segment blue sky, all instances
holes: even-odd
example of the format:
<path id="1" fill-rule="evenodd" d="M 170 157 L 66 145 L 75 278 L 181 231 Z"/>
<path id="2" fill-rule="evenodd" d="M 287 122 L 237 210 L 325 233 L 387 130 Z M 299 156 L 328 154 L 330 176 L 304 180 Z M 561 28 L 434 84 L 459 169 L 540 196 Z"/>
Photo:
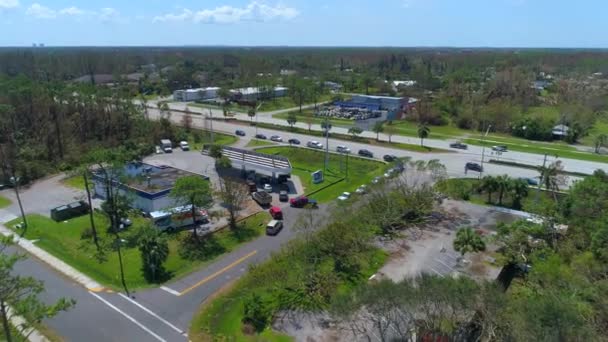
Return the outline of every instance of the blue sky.
<path id="1" fill-rule="evenodd" d="M 33 43 L 44 43 L 48 45 L 241 45 L 340 46 L 447 46 L 532 47 L 608 47 L 608 0 L 580 0 L 576 2 L 561 0 L 306 0 L 114 0 L 92 1 L 66 0 L 0 0 L 0 46 L 29 46 Z"/>

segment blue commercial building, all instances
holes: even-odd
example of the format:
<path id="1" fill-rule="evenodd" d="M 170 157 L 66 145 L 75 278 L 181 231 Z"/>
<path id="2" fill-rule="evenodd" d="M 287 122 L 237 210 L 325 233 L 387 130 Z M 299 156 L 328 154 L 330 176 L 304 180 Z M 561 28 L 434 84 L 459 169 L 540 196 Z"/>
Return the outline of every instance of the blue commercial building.
<path id="1" fill-rule="evenodd" d="M 405 109 L 408 102 L 406 98 L 402 97 L 376 96 L 372 95 L 354 95 L 350 101 L 342 102 L 336 102 L 335 105 L 344 108 L 358 108 L 370 110 L 382 110 L 387 112 L 387 120 L 393 120 L 400 119 Z"/>
<path id="2" fill-rule="evenodd" d="M 186 176 L 197 175 L 205 179 L 209 178 L 205 176 L 196 174 L 168 166 L 157 166 L 141 163 L 127 163 L 122 170 L 108 171 L 118 189 L 118 194 L 128 198 L 132 207 L 147 212 L 151 212 L 183 205 L 182 203 L 176 203 L 174 199 L 168 196 L 177 179 Z M 105 173 L 100 169 L 96 169 L 92 175 L 92 180 L 94 184 L 94 192 L 95 196 L 105 200 L 106 198 L 106 181 Z"/>

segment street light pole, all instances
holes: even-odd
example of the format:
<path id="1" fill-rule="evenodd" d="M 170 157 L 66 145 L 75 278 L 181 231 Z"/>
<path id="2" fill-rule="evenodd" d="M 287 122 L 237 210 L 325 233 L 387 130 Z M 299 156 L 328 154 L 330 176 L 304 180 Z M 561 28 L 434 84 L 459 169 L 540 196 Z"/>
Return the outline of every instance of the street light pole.
<path id="1" fill-rule="evenodd" d="M 324 165 L 325 172 L 327 172 L 328 165 L 329 161 L 329 137 L 330 123 L 328 118 L 326 116 L 324 123 L 324 129 L 326 140 L 325 162 Z"/>
<path id="2" fill-rule="evenodd" d="M 14 176 L 10 178 L 10 180 L 13 185 L 13 186 L 16 196 L 20 210 L 23 222 L 24 228 L 24 229 L 28 227 L 27 221 L 22 204 L 20 197 L 19 190 L 19 185 L 20 177 L 16 177 Z"/>
<path id="3" fill-rule="evenodd" d="M 479 179 L 481 179 L 483 173 L 483 169 L 485 152 L 485 139 L 487 136 L 492 125 L 490 124 L 487 129 L 485 133 L 482 137 L 482 149 L 481 166 L 481 170 L 479 174 Z"/>

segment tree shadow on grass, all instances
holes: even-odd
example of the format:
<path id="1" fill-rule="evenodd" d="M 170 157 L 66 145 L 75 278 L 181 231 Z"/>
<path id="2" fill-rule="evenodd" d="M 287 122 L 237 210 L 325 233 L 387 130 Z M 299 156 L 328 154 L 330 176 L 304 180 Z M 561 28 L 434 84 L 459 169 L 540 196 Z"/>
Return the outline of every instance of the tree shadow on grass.
<path id="1" fill-rule="evenodd" d="M 220 244 L 217 238 L 212 235 L 207 235 L 196 238 L 192 234 L 188 234 L 179 240 L 180 246 L 179 253 L 181 258 L 188 260 L 193 260 L 204 261 L 209 260 L 227 251 L 226 248 Z"/>
<path id="2" fill-rule="evenodd" d="M 246 227 L 239 226 L 236 230 L 231 231 L 231 233 L 239 243 L 251 240 L 256 237 L 260 235 L 258 231 L 254 228 Z"/>

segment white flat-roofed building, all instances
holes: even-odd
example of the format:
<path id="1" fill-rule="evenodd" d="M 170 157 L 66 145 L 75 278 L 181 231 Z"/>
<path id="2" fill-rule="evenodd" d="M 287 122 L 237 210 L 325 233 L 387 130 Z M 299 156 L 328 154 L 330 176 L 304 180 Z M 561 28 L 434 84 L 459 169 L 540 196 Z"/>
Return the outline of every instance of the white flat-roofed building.
<path id="1" fill-rule="evenodd" d="M 208 87 L 206 88 L 199 88 L 179 90 L 174 91 L 173 96 L 174 100 L 177 101 L 187 102 L 213 99 L 218 97 L 218 93 L 220 89 L 219 87 Z"/>

